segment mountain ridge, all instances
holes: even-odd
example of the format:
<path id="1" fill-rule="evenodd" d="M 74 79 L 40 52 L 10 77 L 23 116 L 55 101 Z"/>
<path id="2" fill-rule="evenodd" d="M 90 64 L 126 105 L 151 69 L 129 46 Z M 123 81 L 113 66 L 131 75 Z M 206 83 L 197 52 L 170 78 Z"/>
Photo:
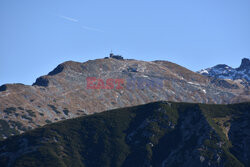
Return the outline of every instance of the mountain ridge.
<path id="1" fill-rule="evenodd" d="M 182 102 L 219 103 L 231 103 L 249 101 L 250 97 L 247 89 L 243 85 L 229 81 L 217 79 L 213 79 L 200 75 L 174 63 L 166 61 L 156 61 L 150 62 L 134 60 L 119 60 L 110 58 L 108 59 L 102 59 L 90 60 L 83 63 L 71 61 L 64 62 L 46 75 L 39 77 L 32 86 L 20 84 L 7 84 L 1 86 L 0 97 L 0 114 L 1 126 L 6 128 L 0 129 L 2 132 L 0 140 L 19 133 L 45 125 L 49 123 L 104 111 L 122 107 L 127 107 L 162 100 Z M 124 89 L 111 89 L 107 90 L 93 89 L 87 89 L 87 77 L 94 77 L 105 81 L 110 78 L 115 79 L 125 79 Z M 160 86 L 154 87 L 153 83 L 160 83 Z M 130 82 L 135 85 L 131 86 L 126 82 Z"/>
<path id="2" fill-rule="evenodd" d="M 198 73 L 203 75 L 221 79 L 240 80 L 238 81 L 247 86 L 249 86 L 250 84 L 250 60 L 247 58 L 243 58 L 239 67 L 235 68 L 233 68 L 225 64 L 219 64 L 210 68 L 208 68 L 198 71 Z"/>
<path id="3" fill-rule="evenodd" d="M 127 166 L 131 167 L 136 166 L 167 166 L 171 167 L 200 166 L 217 166 L 234 167 L 249 166 L 250 162 L 249 158 L 250 152 L 250 137 L 248 132 L 250 129 L 246 124 L 250 117 L 250 103 L 245 103 L 225 105 L 186 103 L 181 103 L 161 101 L 142 105 L 112 110 L 87 116 L 66 120 L 48 125 L 5 140 L 0 143 L 0 162 L 3 166 L 49 166 L 57 167 L 70 166 Z"/>

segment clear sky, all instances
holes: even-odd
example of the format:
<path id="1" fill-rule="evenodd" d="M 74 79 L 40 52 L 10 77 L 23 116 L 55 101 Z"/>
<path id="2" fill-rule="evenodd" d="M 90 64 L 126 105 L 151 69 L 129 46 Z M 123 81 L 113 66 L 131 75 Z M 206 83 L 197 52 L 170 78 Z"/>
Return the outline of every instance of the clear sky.
<path id="1" fill-rule="evenodd" d="M 102 58 L 108 55 L 111 50 L 116 54 L 120 54 L 127 58 L 131 58 L 148 61 L 155 60 L 168 60 L 188 68 L 194 71 L 213 66 L 217 64 L 227 64 L 233 67 L 238 67 L 243 57 L 250 58 L 250 0 L 122 0 L 12 0 L 0 0 L 0 85 L 6 83 L 17 83 L 32 84 L 36 78 L 49 72 L 59 64 L 65 61 L 70 60 L 84 62 L 90 59 Z"/>

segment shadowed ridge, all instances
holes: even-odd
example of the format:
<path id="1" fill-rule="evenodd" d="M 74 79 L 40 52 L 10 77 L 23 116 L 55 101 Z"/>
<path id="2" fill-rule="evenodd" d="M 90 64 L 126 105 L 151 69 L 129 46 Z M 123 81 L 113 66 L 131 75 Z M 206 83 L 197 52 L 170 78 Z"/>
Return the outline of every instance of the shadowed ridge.
<path id="1" fill-rule="evenodd" d="M 38 78 L 37 78 L 35 82 L 35 83 L 32 84 L 32 86 L 38 85 L 37 86 L 47 87 L 49 84 L 49 80 L 45 77 L 47 76 L 42 76 Z"/>
<path id="2" fill-rule="evenodd" d="M 220 166 L 231 167 L 235 166 L 239 167 L 248 166 L 250 161 L 247 158 L 250 153 L 248 140 L 241 140 L 241 136 L 247 135 L 246 139 L 249 137 L 249 126 L 239 130 L 236 127 L 244 126 L 249 116 L 250 103 L 245 103 L 230 105 L 213 105 L 189 103 L 178 103 L 161 101 L 137 106 L 111 110 L 89 116 L 81 117 L 67 120 L 45 126 L 8 139 L 0 142 L 0 161 L 1 167 L 10 166 L 20 167 L 23 166 L 45 166 L 49 167 L 80 166 L 90 167 L 95 166 L 102 166 L 106 167 L 111 166 L 135 167 L 148 166 L 166 166 L 170 167 L 181 166 L 187 167 L 192 166 Z M 246 158 L 237 154 L 239 152 L 243 155 L 247 155 Z M 232 131 L 229 124 L 232 123 Z"/>
<path id="3" fill-rule="evenodd" d="M 24 87 L 30 87 L 21 83 L 14 83 L 12 84 L 5 84 L 0 86 L 0 92 L 3 92 L 10 89 L 15 90 L 19 90 L 23 88 Z"/>
<path id="4" fill-rule="evenodd" d="M 57 74 L 63 71 L 64 67 L 61 63 L 60 65 L 59 65 L 52 71 L 47 74 L 51 76 L 52 76 Z"/>

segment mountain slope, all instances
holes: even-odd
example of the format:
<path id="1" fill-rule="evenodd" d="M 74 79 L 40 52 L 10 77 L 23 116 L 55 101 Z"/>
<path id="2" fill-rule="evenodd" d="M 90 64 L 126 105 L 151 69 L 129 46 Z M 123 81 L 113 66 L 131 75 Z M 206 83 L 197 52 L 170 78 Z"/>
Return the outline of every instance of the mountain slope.
<path id="1" fill-rule="evenodd" d="M 47 75 L 39 77 L 32 86 L 20 84 L 5 84 L 0 87 L 0 140 L 4 139 L 12 135 L 18 134 L 34 128 L 42 126 L 49 123 L 99 112 L 106 110 L 137 105 L 162 100 L 182 102 L 219 103 L 228 103 L 250 101 L 249 89 L 233 83 L 223 80 L 216 80 L 198 74 L 176 64 L 166 61 L 157 61 L 149 62 L 134 60 L 119 60 L 112 58 L 108 59 L 101 59 L 93 60 L 82 63 L 70 61 L 60 64 L 52 71 Z M 119 79 L 124 81 L 123 89 L 117 89 L 117 84 L 113 82 L 114 89 L 87 89 L 87 77 L 95 77 L 104 81 L 104 82 L 111 78 L 115 80 Z"/>
<path id="2" fill-rule="evenodd" d="M 237 167 L 250 165 L 250 137 L 249 133 L 250 103 L 246 103 L 230 105 L 218 105 L 196 104 L 165 102 L 157 102 L 139 106 L 114 110 L 92 115 L 64 121 L 49 125 L 33 130 L 21 135 L 12 137 L 0 143 L 0 163 L 2 167 L 9 166 L 47 166 L 59 167 L 68 166 L 104 166 L 127 166 L 131 167 L 136 166 L 166 166 L 170 167 L 201 166 L 216 166 Z"/>
<path id="3" fill-rule="evenodd" d="M 224 64 L 220 64 L 213 67 L 198 71 L 198 73 L 203 75 L 205 76 L 209 76 L 222 79 L 239 80 L 239 82 L 243 83 L 248 86 L 250 85 L 250 60 L 247 58 L 243 58 L 240 67 L 236 68 L 233 68 L 229 66 Z"/>

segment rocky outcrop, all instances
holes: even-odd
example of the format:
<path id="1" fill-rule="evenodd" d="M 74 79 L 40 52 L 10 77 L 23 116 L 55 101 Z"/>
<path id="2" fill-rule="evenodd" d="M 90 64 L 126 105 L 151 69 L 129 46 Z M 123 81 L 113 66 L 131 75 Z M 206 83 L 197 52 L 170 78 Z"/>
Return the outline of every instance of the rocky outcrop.
<path id="1" fill-rule="evenodd" d="M 250 70 L 250 60 L 247 58 L 243 58 L 241 64 L 239 68 L 236 69 L 240 71 L 246 70 Z"/>
<path id="2" fill-rule="evenodd" d="M 2 85 L 1 87 L 0 85 L 0 91 L 6 91 L 7 87 L 6 85 Z"/>
<path id="3" fill-rule="evenodd" d="M 49 80 L 43 76 L 38 78 L 37 78 L 35 82 L 34 84 L 33 82 L 33 86 L 36 86 L 34 85 L 39 86 L 47 87 L 49 84 Z"/>

